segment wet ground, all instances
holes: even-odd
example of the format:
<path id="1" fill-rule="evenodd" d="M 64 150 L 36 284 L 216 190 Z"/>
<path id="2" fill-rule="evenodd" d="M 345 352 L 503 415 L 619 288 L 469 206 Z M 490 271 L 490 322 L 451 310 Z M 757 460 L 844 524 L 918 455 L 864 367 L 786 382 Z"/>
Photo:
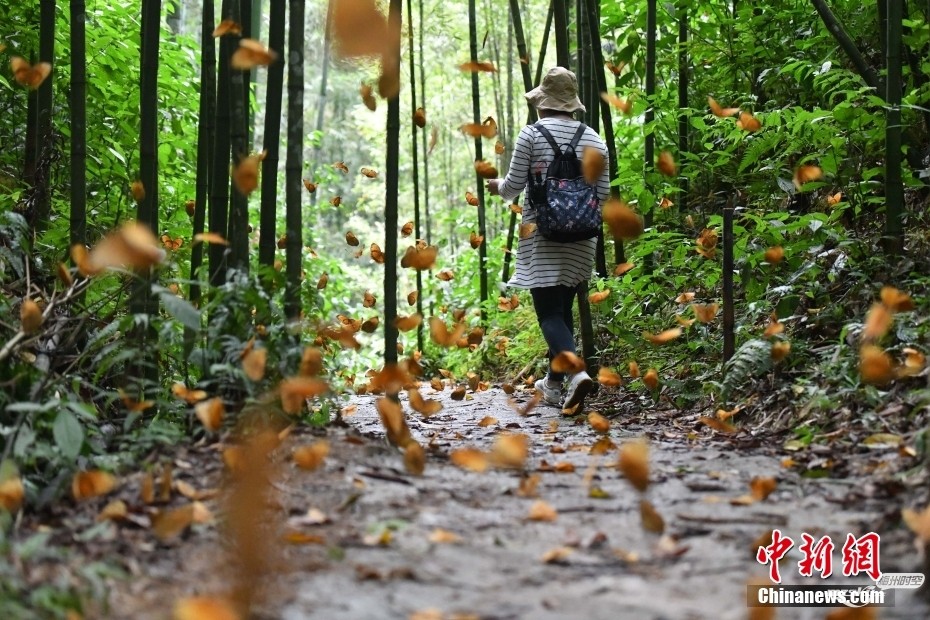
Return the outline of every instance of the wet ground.
<path id="1" fill-rule="evenodd" d="M 401 453 L 387 442 L 371 395 L 353 398 L 343 427 L 293 433 L 279 452 L 326 437 L 331 449 L 323 467 L 310 473 L 287 465 L 274 488 L 288 531 L 305 535 L 300 544 L 282 543 L 283 570 L 272 578 L 257 617 L 296 620 L 479 618 L 485 619 L 754 618 L 746 604 L 746 582 L 765 578 L 769 570 L 754 559 L 758 548 L 776 527 L 799 543 L 802 533 L 833 536 L 835 573 L 841 573 L 841 547 L 847 534 L 881 533 L 881 569 L 886 572 L 921 570 L 918 555 L 897 514 L 912 493 L 899 472 L 919 465 L 900 447 L 797 448 L 782 437 L 719 433 L 697 422 L 699 415 L 647 408 L 609 393 L 589 405 L 612 420 L 608 433 L 596 433 L 582 416 L 566 417 L 557 409 L 543 405 L 523 416 L 499 388 L 471 394 L 459 402 L 426 388 L 423 395 L 442 400 L 444 410 L 429 418 L 407 415 L 413 437 L 426 448 L 427 462 L 422 477 L 406 473 Z M 168 618 L 175 598 L 223 589 L 223 538 L 216 526 L 199 526 L 172 544 L 153 543 L 128 562 L 133 576 L 114 591 L 110 618 Z M 451 464 L 451 452 L 469 447 L 487 451 L 501 433 L 521 433 L 529 437 L 529 454 L 523 470 L 492 468 L 481 474 Z M 644 530 L 640 509 L 641 496 L 617 469 L 617 447 L 638 437 L 649 438 L 650 484 L 645 494 L 664 522 L 664 534 Z M 930 608 L 910 593 L 898 590 L 895 607 L 878 610 L 880 618 L 928 618 Z M 780 565 L 785 583 L 817 584 L 821 579 L 799 577 L 797 545 Z M 776 477 L 777 488 L 763 501 L 751 500 L 750 481 L 756 477 Z M 782 608 L 776 618 L 825 618 L 829 609 Z M 214 447 L 202 446 L 178 457 L 194 463 L 203 458 L 218 461 Z M 534 503 L 542 500 L 555 509 L 554 520 L 531 520 Z M 615 448 L 592 455 L 592 446 L 606 436 Z M 834 575 L 829 584 L 869 583 Z M 839 470 L 844 477 L 814 477 Z M 206 477 L 221 475 L 211 465 Z M 654 516 L 647 525 L 659 530 Z M 529 393 L 516 394 L 522 404 Z"/>

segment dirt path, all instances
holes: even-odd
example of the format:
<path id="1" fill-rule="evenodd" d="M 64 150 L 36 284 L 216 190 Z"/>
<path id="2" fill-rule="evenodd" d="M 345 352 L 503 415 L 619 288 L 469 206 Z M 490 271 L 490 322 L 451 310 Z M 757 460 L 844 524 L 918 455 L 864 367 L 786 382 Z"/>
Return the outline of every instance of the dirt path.
<path id="1" fill-rule="evenodd" d="M 920 570 L 910 536 L 897 522 L 902 486 L 891 478 L 901 459 L 896 449 L 852 451 L 839 458 L 835 451 L 811 449 L 789 453 L 773 438 L 718 434 L 696 423 L 697 415 L 599 407 L 614 420 L 608 437 L 617 445 L 641 435 L 650 438 L 651 482 L 647 495 L 666 523 L 666 538 L 642 530 L 638 494 L 616 469 L 617 451 L 592 456 L 590 449 L 599 437 L 584 420 L 564 417 L 554 408 L 540 406 L 527 417 L 517 414 L 499 389 L 492 389 L 456 402 L 443 395 L 444 410 L 427 420 L 410 416 L 411 431 L 429 454 L 423 477 L 405 474 L 400 452 L 388 445 L 371 396 L 355 397 L 348 427 L 327 429 L 331 452 L 323 469 L 310 473 L 290 469 L 279 486 L 281 502 L 292 526 L 322 544 L 286 545 L 288 571 L 278 578 L 260 617 L 321 620 L 407 618 L 417 611 L 439 610 L 448 618 L 467 613 L 483 619 L 746 618 L 746 580 L 768 574 L 754 559 L 759 540 L 776 527 L 799 542 L 801 532 L 834 537 L 836 573 L 846 533 L 881 533 L 881 570 L 888 572 Z M 221 543 L 215 530 L 207 527 L 190 540 L 165 551 L 113 597 L 113 617 L 165 618 L 169 599 L 217 588 L 216 551 Z M 536 497 L 520 497 L 522 473 L 513 470 L 465 471 L 448 462 L 450 451 L 470 446 L 487 450 L 502 431 L 527 434 L 531 442 L 526 474 L 539 474 Z M 896 607 L 879 610 L 882 618 L 930 618 L 930 607 L 898 590 Z M 765 501 L 736 506 L 729 501 L 745 495 L 754 476 L 777 476 L 778 487 Z M 818 583 L 797 575 L 797 546 L 780 566 L 786 583 Z M 559 512 L 555 521 L 527 520 L 531 505 L 542 498 Z M 830 458 L 835 471 L 849 472 L 849 478 L 806 478 L 800 472 L 818 470 Z M 777 618 L 824 618 L 824 609 L 779 609 Z M 457 543 L 431 541 L 438 527 L 460 537 Z M 544 555 L 560 547 L 555 562 L 543 562 Z M 498 420 L 487 428 L 477 425 L 487 415 Z M 829 583 L 846 584 L 857 580 L 833 577 Z M 796 463 L 786 469 L 781 460 L 791 457 Z M 311 438 L 292 436 L 289 441 L 304 443 Z"/>

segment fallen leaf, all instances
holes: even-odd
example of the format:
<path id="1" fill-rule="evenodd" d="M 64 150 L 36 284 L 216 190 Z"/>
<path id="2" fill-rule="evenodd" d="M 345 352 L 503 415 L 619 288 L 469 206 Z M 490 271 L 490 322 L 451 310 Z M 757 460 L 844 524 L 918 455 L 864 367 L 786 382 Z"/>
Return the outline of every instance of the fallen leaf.
<path id="1" fill-rule="evenodd" d="M 464 72 L 496 72 L 497 70 L 493 63 L 485 61 L 473 61 L 471 62 L 463 63 L 459 65 L 459 69 Z"/>
<path id="2" fill-rule="evenodd" d="M 413 115 L 413 121 L 416 126 L 420 128 L 424 128 L 427 122 L 425 110 L 421 107 L 418 107 L 415 111 Z"/>
<path id="3" fill-rule="evenodd" d="M 296 376 L 287 378 L 281 381 L 279 388 L 281 398 L 282 408 L 287 414 L 299 414 L 305 405 L 307 399 L 321 395 L 327 392 L 329 387 L 326 381 L 313 377 Z"/>
<path id="4" fill-rule="evenodd" d="M 411 474 L 416 476 L 420 476 L 424 473 L 426 458 L 425 453 L 420 444 L 415 441 L 411 440 L 406 446 L 404 450 L 404 462 L 406 470 Z"/>
<path id="5" fill-rule="evenodd" d="M 813 165 L 801 165 L 794 171 L 793 182 L 796 189 L 800 190 L 804 184 L 822 178 L 823 172 L 819 166 Z"/>
<path id="6" fill-rule="evenodd" d="M 223 419 L 225 414 L 225 407 L 222 398 L 217 397 L 197 403 L 194 408 L 195 414 L 207 431 L 214 432 L 218 431 L 222 426 Z"/>
<path id="7" fill-rule="evenodd" d="M 618 468 L 634 488 L 643 493 L 648 488 L 649 482 L 648 444 L 642 439 L 626 442 L 621 446 L 618 461 Z"/>
<path id="8" fill-rule="evenodd" d="M 613 271 L 613 276 L 620 276 L 632 270 L 636 266 L 632 263 L 628 262 L 624 262 L 616 266 Z"/>
<path id="9" fill-rule="evenodd" d="M 252 39 L 242 38 L 239 42 L 239 47 L 233 54 L 231 58 L 231 68 L 239 70 L 249 70 L 259 66 L 269 66 L 276 60 L 278 56 L 276 52 L 267 48 L 260 42 Z"/>
<path id="10" fill-rule="evenodd" d="M 617 387 L 622 385 L 622 379 L 618 373 L 604 366 L 599 368 L 597 380 L 602 385 L 609 387 Z"/>
<path id="11" fill-rule="evenodd" d="M 696 319 L 702 323 L 709 323 L 714 319 L 719 309 L 719 305 L 715 302 L 710 304 L 692 304 L 691 307 L 695 315 Z"/>
<path id="12" fill-rule="evenodd" d="M 683 332 L 681 328 L 670 328 L 658 334 L 653 334 L 649 332 L 644 332 L 643 337 L 652 344 L 657 345 L 665 344 L 674 340 L 681 336 Z"/>
<path id="13" fill-rule="evenodd" d="M 21 330 L 26 334 L 30 334 L 38 330 L 44 321 L 41 309 L 35 301 L 27 298 L 23 302 L 20 309 Z"/>
<path id="14" fill-rule="evenodd" d="M 752 478 L 750 482 L 750 492 L 753 498 L 758 501 L 764 500 L 777 488 L 777 480 L 773 477 L 757 477 Z"/>
<path id="15" fill-rule="evenodd" d="M 312 471 L 320 467 L 324 462 L 330 451 L 330 446 L 328 441 L 324 440 L 320 440 L 310 444 L 297 447 L 292 454 L 292 458 L 295 464 L 300 468 L 308 471 Z"/>
<path id="16" fill-rule="evenodd" d="M 574 550 L 570 547 L 562 546 L 551 549 L 544 553 L 541 559 L 542 562 L 548 564 L 564 562 Z"/>
<path id="17" fill-rule="evenodd" d="M 585 361 L 576 354 L 569 351 L 563 351 L 554 357 L 551 361 L 552 372 L 574 374 L 583 371 L 586 367 Z"/>
<path id="18" fill-rule="evenodd" d="M 32 65 L 24 59 L 17 56 L 13 56 L 10 63 L 14 78 L 19 84 L 35 91 L 45 80 L 51 73 L 52 67 L 50 63 L 46 62 L 42 62 Z"/>
<path id="19" fill-rule="evenodd" d="M 582 174 L 586 182 L 591 185 L 597 184 L 601 177 L 606 165 L 605 157 L 599 149 L 590 146 L 584 148 L 582 159 Z"/>
<path id="20" fill-rule="evenodd" d="M 625 241 L 629 241 L 635 239 L 643 233 L 643 219 L 625 203 L 614 198 L 609 198 L 602 206 L 602 218 L 607 225 L 613 237 Z"/>
<path id="21" fill-rule="evenodd" d="M 925 544 L 930 542 L 930 504 L 923 509 L 919 511 L 915 509 L 907 508 L 903 508 L 901 512 L 902 518 L 904 522 L 910 530 L 916 534 L 919 540 Z"/>
<path id="22" fill-rule="evenodd" d="M 590 412 L 588 415 L 587 420 L 592 429 L 600 433 L 605 433 L 609 431 L 610 427 L 610 421 L 599 413 L 595 412 Z"/>
<path id="23" fill-rule="evenodd" d="M 915 309 L 915 305 L 910 295 L 890 286 L 885 286 L 881 289 L 880 298 L 883 304 L 891 311 L 896 312 L 910 311 Z"/>
<path id="24" fill-rule="evenodd" d="M 678 168 L 676 163 L 672 155 L 669 151 L 662 151 L 656 161 L 656 167 L 659 171 L 662 174 L 669 177 L 673 177 L 677 176 Z"/>
<path id="25" fill-rule="evenodd" d="M 739 107 L 724 108 L 714 99 L 708 95 L 708 104 L 711 111 L 716 117 L 728 117 L 739 113 L 740 111 Z"/>
<path id="26" fill-rule="evenodd" d="M 625 114 L 629 115 L 632 110 L 632 101 L 629 99 L 621 98 L 610 93 L 602 92 L 600 95 L 601 99 L 610 105 L 616 108 Z"/>
<path id="27" fill-rule="evenodd" d="M 464 448 L 451 451 L 449 457 L 451 462 L 455 465 L 461 468 L 477 472 L 483 472 L 487 470 L 489 466 L 488 455 L 483 451 L 473 448 Z"/>
<path id="28" fill-rule="evenodd" d="M 218 24 L 212 34 L 213 38 L 217 38 L 229 34 L 235 35 L 242 34 L 241 26 L 236 22 L 230 19 L 225 19 Z"/>
<path id="29" fill-rule="evenodd" d="M 178 508 L 160 511 L 152 515 L 152 532 L 160 541 L 165 542 L 178 536 L 182 533 L 193 523 L 194 517 L 194 507 L 192 503 Z"/>
<path id="30" fill-rule="evenodd" d="M 243 616 L 240 615 L 233 603 L 223 598 L 208 596 L 197 596 L 180 599 L 176 602 L 173 611 L 173 620 L 242 620 Z"/>
<path id="31" fill-rule="evenodd" d="M 442 410 L 443 406 L 441 402 L 437 400 L 428 399 L 424 399 L 418 389 L 408 389 L 408 396 L 411 408 L 425 417 L 432 416 Z"/>
<path id="32" fill-rule="evenodd" d="M 640 509 L 641 523 L 644 530 L 662 535 L 665 529 L 665 521 L 652 504 L 652 503 L 645 499 L 640 499 Z"/>
<path id="33" fill-rule="evenodd" d="M 498 467 L 519 469 L 523 467 L 529 451 L 529 436 L 519 433 L 505 433 L 497 436 L 492 446 L 489 456 L 492 463 Z"/>
<path id="34" fill-rule="evenodd" d="M 891 382 L 895 375 L 894 370 L 894 364 L 892 358 L 881 348 L 871 344 L 865 344 L 860 350 L 860 359 L 859 368 L 862 381 L 866 383 L 878 386 L 884 386 Z"/>
<path id="35" fill-rule="evenodd" d="M 81 471 L 76 473 L 72 480 L 71 488 L 72 496 L 75 501 L 81 501 L 108 494 L 116 487 L 116 478 L 110 473 L 99 470 L 93 470 L 91 471 Z"/>
<path id="36" fill-rule="evenodd" d="M 737 128 L 738 128 L 751 133 L 760 130 L 762 125 L 760 121 L 750 113 L 744 111 L 740 113 L 738 121 L 736 123 Z"/>
<path id="37" fill-rule="evenodd" d="M 542 500 L 536 500 L 531 506 L 528 513 L 527 518 L 533 521 L 555 521 L 558 516 L 556 509 L 546 502 Z"/>

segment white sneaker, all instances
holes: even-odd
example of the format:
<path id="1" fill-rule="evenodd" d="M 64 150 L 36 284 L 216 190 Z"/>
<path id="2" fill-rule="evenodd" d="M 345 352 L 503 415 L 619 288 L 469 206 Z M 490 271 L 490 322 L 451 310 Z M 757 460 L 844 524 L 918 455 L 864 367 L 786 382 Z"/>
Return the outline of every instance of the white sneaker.
<path id="1" fill-rule="evenodd" d="M 580 371 L 572 377 L 567 390 L 564 404 L 562 405 L 563 409 L 569 409 L 580 408 L 585 398 L 594 386 L 593 379 L 584 371 Z"/>
<path id="2" fill-rule="evenodd" d="M 549 387 L 547 378 L 545 377 L 536 381 L 534 385 L 537 390 L 542 393 L 544 402 L 553 406 L 560 407 L 562 402 L 561 389 L 558 387 Z"/>

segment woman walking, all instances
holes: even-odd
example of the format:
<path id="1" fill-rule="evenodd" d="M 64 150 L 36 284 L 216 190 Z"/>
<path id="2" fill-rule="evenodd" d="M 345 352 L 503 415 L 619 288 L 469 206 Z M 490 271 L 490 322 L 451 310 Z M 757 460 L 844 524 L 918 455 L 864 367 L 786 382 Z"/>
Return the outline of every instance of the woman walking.
<path id="1" fill-rule="evenodd" d="M 535 228 L 532 233 L 521 237 L 518 245 L 516 271 L 507 285 L 530 290 L 539 324 L 548 347 L 550 360 L 563 351 L 575 352 L 572 305 L 579 284 L 588 280 L 592 275 L 596 245 L 596 237 L 572 242 L 558 242 L 543 238 Z M 549 71 L 540 85 L 526 94 L 526 100 L 538 110 L 539 122 L 560 148 L 570 145 L 581 123 L 573 118 L 575 111 L 586 111 L 577 95 L 577 79 L 573 72 L 557 66 Z M 540 174 L 543 180 L 555 154 L 548 136 L 534 124 L 522 128 L 516 140 L 507 178 L 488 181 L 487 188 L 491 195 L 499 195 L 506 200 L 513 200 L 527 187 L 529 176 Z M 591 378 L 584 370 L 570 376 L 564 400 L 562 396 L 562 385 L 566 375 L 552 371 L 551 366 L 546 376 L 535 384 L 547 403 L 567 409 L 579 407 L 594 385 Z M 606 162 L 608 155 L 605 143 L 596 132 L 586 127 L 578 139 L 575 151 L 580 161 L 586 147 L 598 149 Z M 599 202 L 605 200 L 609 192 L 609 178 L 606 165 L 596 187 Z M 525 199 L 522 215 L 523 225 L 535 223 L 537 214 L 535 205 Z"/>

